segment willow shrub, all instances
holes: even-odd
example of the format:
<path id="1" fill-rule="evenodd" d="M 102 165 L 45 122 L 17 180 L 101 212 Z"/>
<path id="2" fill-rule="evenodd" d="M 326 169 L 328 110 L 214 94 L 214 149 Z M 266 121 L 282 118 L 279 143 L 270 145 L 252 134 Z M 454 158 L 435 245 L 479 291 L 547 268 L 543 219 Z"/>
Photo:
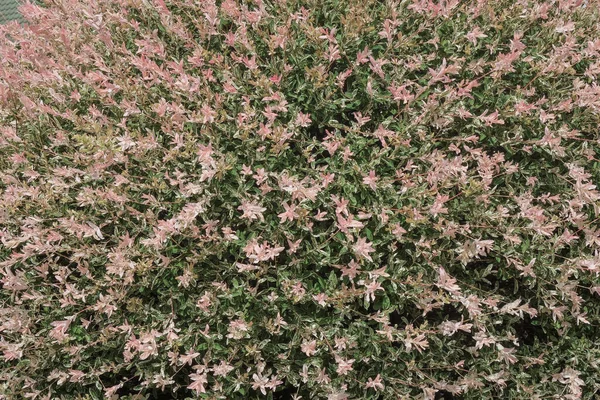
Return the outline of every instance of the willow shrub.
<path id="1" fill-rule="evenodd" d="M 0 26 L 0 391 L 5 399 L 415 399 L 593 399 L 600 387 L 600 193 L 595 185 L 600 178 L 600 86 L 600 4 L 595 0 L 384 1 L 376 0 L 56 0 L 22 6 L 27 24 Z"/>

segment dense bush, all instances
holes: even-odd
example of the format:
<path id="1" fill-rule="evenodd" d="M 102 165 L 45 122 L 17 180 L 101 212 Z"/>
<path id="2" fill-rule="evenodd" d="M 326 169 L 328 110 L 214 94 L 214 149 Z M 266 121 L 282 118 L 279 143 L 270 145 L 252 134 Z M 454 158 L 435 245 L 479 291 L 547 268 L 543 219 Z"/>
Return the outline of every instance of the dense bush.
<path id="1" fill-rule="evenodd" d="M 7 399 L 192 398 L 217 399 L 592 399 L 600 388 L 600 193 L 595 186 L 600 178 L 600 86 L 600 7 L 597 1 L 429 0 L 388 1 L 374 0 L 55 0 L 21 7 L 28 23 L 0 26 L 0 396 Z"/>

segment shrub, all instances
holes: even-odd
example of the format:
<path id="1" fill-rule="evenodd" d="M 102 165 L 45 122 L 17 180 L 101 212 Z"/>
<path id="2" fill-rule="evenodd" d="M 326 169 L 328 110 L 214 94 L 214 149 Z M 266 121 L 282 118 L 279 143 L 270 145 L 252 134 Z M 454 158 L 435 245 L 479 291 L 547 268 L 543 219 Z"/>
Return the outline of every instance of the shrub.
<path id="1" fill-rule="evenodd" d="M 0 26 L 0 280 L 0 392 L 6 399 L 193 398 L 216 399 L 591 399 L 600 387 L 600 254 L 599 132 L 600 8 L 596 0 L 527 1 L 231 0 L 56 0 L 21 6 L 27 23 Z"/>

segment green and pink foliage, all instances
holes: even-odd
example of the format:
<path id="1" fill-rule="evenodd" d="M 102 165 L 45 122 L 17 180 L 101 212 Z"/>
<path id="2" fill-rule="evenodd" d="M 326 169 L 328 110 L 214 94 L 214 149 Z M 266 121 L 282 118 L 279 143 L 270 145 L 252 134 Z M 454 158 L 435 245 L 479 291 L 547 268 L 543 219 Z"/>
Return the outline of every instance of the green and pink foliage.
<path id="1" fill-rule="evenodd" d="M 0 25 L 0 399 L 194 398 L 213 399 L 594 399 L 600 389 L 600 130 L 600 3 L 596 0 L 48 0 L 41 6 L 26 4 L 21 9 L 28 23 Z"/>

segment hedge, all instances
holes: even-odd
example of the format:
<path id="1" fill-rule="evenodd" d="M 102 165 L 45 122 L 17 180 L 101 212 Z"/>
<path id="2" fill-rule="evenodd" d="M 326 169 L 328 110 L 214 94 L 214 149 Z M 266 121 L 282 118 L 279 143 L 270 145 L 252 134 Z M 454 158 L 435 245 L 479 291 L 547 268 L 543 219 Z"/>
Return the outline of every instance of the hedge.
<path id="1" fill-rule="evenodd" d="M 0 27 L 0 399 L 420 399 L 593 399 L 600 395 L 600 175 L 600 3 L 596 0 L 93 0 L 50 0 L 20 7 L 26 23 L 13 22 Z"/>

